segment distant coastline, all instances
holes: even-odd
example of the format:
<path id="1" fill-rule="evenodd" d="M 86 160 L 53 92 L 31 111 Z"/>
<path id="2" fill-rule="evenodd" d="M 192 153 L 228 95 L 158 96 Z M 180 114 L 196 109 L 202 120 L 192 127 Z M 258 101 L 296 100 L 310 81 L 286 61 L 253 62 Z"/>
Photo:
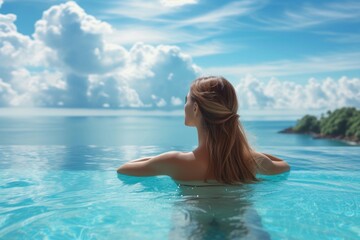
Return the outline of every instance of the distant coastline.
<path id="1" fill-rule="evenodd" d="M 279 133 L 292 134 L 306 134 L 310 135 L 315 139 L 328 139 L 342 141 L 346 142 L 351 145 L 360 145 L 360 111 L 355 108 L 351 107 L 342 107 L 344 108 L 337 109 L 332 112 L 328 110 L 326 114 L 321 114 L 321 119 L 318 119 L 314 116 L 310 115 L 306 115 L 298 120 L 296 125 L 279 131 Z"/>
<path id="2" fill-rule="evenodd" d="M 293 127 L 289 127 L 278 132 L 280 133 L 289 134 L 307 134 L 312 136 L 314 140 L 315 139 L 326 139 L 342 141 L 347 143 L 351 145 L 360 145 L 360 141 L 353 138 L 340 135 L 338 136 L 323 135 L 312 132 L 295 132 L 293 129 Z"/>

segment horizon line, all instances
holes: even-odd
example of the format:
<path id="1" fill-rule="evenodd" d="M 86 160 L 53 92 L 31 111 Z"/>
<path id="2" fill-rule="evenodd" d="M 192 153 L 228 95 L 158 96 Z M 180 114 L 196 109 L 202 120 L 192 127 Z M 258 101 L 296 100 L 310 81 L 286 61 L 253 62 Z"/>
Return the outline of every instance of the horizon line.
<path id="1" fill-rule="evenodd" d="M 158 117 L 162 116 L 177 117 L 184 117 L 184 110 L 182 109 L 171 110 L 137 109 L 105 109 L 97 108 L 93 109 L 85 108 L 0 108 L 0 117 L 52 117 L 50 116 L 59 117 L 111 117 L 121 116 L 128 117 Z M 237 111 L 241 120 L 265 120 L 269 121 L 274 120 L 297 120 L 307 114 L 315 115 L 320 118 L 320 114 L 327 111 L 323 109 L 310 110 L 288 109 L 245 109 Z"/>

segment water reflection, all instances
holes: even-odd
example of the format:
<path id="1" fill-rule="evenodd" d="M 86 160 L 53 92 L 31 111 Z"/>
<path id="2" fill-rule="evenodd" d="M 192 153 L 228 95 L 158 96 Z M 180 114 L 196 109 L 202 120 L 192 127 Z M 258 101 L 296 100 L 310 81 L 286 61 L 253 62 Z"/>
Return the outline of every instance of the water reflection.
<path id="1" fill-rule="evenodd" d="M 86 145 L 72 146 L 54 145 L 50 146 L 28 145 L 16 145 L 4 146 L 0 145 L 0 169 L 18 169 L 22 171 L 24 169 L 30 170 L 37 169 L 46 171 L 51 170 L 87 171 L 102 170 L 115 171 L 117 167 L 126 162 L 137 158 L 159 154 L 160 152 L 164 152 L 164 149 L 154 146 L 134 146 L 130 145 L 124 146 L 104 146 Z"/>
<path id="2" fill-rule="evenodd" d="M 183 186 L 179 187 L 179 193 L 181 198 L 174 202 L 172 220 L 172 227 L 169 235 L 169 239 L 238 239 L 242 238 L 251 239 L 270 239 L 270 236 L 262 227 L 261 219 L 253 205 L 250 199 L 252 192 L 252 188 L 249 184 L 245 186 L 229 187 L 187 187 Z"/>

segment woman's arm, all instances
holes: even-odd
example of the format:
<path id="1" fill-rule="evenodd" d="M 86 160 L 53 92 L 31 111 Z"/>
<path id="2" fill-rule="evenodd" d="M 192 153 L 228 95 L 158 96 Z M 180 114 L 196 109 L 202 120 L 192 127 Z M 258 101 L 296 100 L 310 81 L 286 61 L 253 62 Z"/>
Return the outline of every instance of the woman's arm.
<path id="1" fill-rule="evenodd" d="M 269 154 L 261 153 L 256 153 L 254 157 L 257 164 L 257 173 L 267 175 L 273 175 L 282 173 L 286 172 L 290 170 L 290 167 L 288 163 L 281 159 L 273 156 Z"/>
<path id="2" fill-rule="evenodd" d="M 152 156 L 150 157 L 146 157 L 133 160 L 127 163 L 131 163 L 140 162 L 146 161 L 156 156 Z"/>
<path id="3" fill-rule="evenodd" d="M 148 157 L 135 160 L 126 163 L 121 166 L 117 169 L 117 173 L 134 176 L 148 176 L 163 175 L 167 175 L 171 176 L 175 175 L 177 169 L 176 168 L 177 161 L 180 157 L 181 152 L 169 152 L 153 157 Z"/>

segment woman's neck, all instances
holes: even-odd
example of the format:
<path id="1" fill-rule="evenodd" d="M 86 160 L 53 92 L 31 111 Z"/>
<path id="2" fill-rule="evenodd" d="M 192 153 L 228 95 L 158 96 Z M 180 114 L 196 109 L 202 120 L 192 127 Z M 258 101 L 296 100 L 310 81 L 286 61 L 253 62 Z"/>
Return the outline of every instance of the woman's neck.
<path id="1" fill-rule="evenodd" d="M 206 149 L 206 142 L 207 132 L 204 127 L 200 126 L 196 126 L 198 135 L 198 145 L 197 149 Z"/>

